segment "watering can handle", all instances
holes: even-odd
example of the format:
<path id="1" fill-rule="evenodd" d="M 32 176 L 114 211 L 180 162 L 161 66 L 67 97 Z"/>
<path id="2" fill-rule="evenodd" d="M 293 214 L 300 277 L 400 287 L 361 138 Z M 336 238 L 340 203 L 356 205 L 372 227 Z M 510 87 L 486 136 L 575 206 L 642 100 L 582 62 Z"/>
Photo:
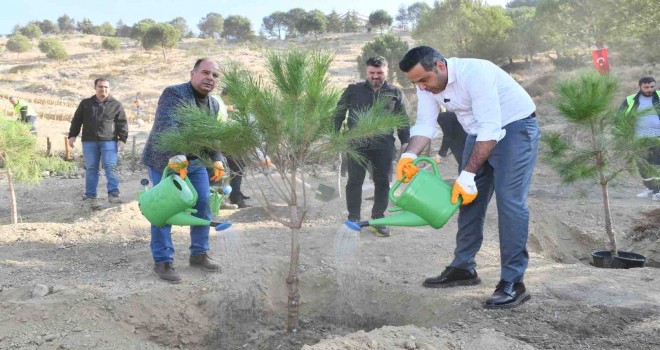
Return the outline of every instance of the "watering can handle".
<path id="1" fill-rule="evenodd" d="M 432 165 L 433 171 L 436 176 L 440 176 L 438 167 L 436 163 L 432 158 L 428 157 L 418 157 L 413 161 L 413 165 L 417 165 L 420 162 L 426 162 Z M 399 199 L 394 196 L 394 194 L 403 181 L 401 180 L 397 180 L 390 190 L 389 195 L 390 201 L 396 205 L 398 200 Z"/>
<path id="2" fill-rule="evenodd" d="M 198 198 L 198 194 L 192 183 L 190 182 L 189 177 L 190 176 L 186 176 L 185 179 L 182 180 L 186 182 L 193 195 L 194 201 L 196 203 Z M 162 174 L 161 181 L 165 180 L 169 174 L 170 170 L 168 166 L 166 166 L 163 171 Z M 172 176 L 180 176 L 177 174 L 172 172 Z"/>

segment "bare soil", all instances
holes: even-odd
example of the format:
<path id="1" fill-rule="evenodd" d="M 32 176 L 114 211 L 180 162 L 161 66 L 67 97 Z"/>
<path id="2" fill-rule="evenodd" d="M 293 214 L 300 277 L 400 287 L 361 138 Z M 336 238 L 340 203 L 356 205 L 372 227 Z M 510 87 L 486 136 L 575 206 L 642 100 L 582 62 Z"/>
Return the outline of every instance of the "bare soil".
<path id="1" fill-rule="evenodd" d="M 453 349 L 656 349 L 660 347 L 660 254 L 659 203 L 634 197 L 642 189 L 637 177 L 626 178 L 613 185 L 610 193 L 615 229 L 621 250 L 645 254 L 649 259 L 648 267 L 628 270 L 599 269 L 589 265 L 590 251 L 607 248 L 601 195 L 597 186 L 563 186 L 555 173 L 539 160 L 529 198 L 531 217 L 529 245 L 531 259 L 525 282 L 533 299 L 516 309 L 500 311 L 484 310 L 483 303 L 499 280 L 499 249 L 497 231 L 497 210 L 493 200 L 486 219 L 484 243 L 477 257 L 481 285 L 440 290 L 422 288 L 422 279 L 440 273 L 453 257 L 456 217 L 441 229 L 395 227 L 390 238 L 378 238 L 367 230 L 360 232 L 359 258 L 353 269 L 355 288 L 349 295 L 339 289 L 337 277 L 340 272 L 334 253 L 335 234 L 345 218 L 345 204 L 341 197 L 325 203 L 311 198 L 306 223 L 301 233 L 301 324 L 295 333 L 285 333 L 286 297 L 285 276 L 288 268 L 290 232 L 266 215 L 258 189 L 259 175 L 247 176 L 245 188 L 253 208 L 220 211 L 220 220 L 233 222 L 231 234 L 240 236 L 239 246 L 228 246 L 228 233 L 211 233 L 211 254 L 222 263 L 222 272 L 212 275 L 187 266 L 189 238 L 185 227 L 173 229 L 177 270 L 185 279 L 178 285 L 166 284 L 153 275 L 148 222 L 140 214 L 135 197 L 146 171 L 132 162 L 132 137 L 121 160 L 121 204 L 105 203 L 101 211 L 90 210 L 81 199 L 84 186 L 83 170 L 71 175 L 48 174 L 39 186 L 16 186 L 22 224 L 10 225 L 6 179 L 0 178 L 0 349 Z M 39 125 L 39 141 L 63 139 L 70 123 L 43 119 Z M 336 186 L 337 180 L 332 164 L 323 164 L 309 180 L 313 188 L 320 183 Z M 137 154 L 149 130 L 149 123 L 132 124 L 131 135 L 135 135 Z M 560 128 L 547 105 L 541 105 L 543 129 Z M 346 69 L 360 39 L 345 47 L 337 72 Z M 442 177 L 454 179 L 457 165 L 447 158 L 441 166 Z M 1 69 L 6 79 L 13 60 L 15 56 L 0 58 Z M 368 218 L 371 202 L 364 200 L 363 216 Z M 177 51 L 182 63 L 192 59 Z M 102 195 L 105 184 L 103 176 L 98 190 Z M 53 149 L 59 153 L 63 147 L 56 141 Z M 348 72 L 341 79 L 352 80 Z"/>

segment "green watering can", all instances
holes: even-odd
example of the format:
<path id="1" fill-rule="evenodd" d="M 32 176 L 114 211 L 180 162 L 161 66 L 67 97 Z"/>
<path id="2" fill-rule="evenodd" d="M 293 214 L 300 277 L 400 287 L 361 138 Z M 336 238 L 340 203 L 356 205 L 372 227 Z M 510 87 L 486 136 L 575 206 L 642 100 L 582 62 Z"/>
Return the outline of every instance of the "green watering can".
<path id="1" fill-rule="evenodd" d="M 138 196 L 137 200 L 141 211 L 143 215 L 152 224 L 156 226 L 172 225 L 189 226 L 210 226 L 215 227 L 217 231 L 223 230 L 230 227 L 232 223 L 226 222 L 215 222 L 206 220 L 193 216 L 198 211 L 193 207 L 197 204 L 198 194 L 187 176 L 184 181 L 176 174 L 168 175 L 168 168 L 165 168 L 160 182 L 155 186 L 150 189 L 146 188 L 150 180 L 142 179 L 141 184 L 145 187 L 138 192 Z"/>
<path id="2" fill-rule="evenodd" d="M 428 162 L 433 167 L 433 173 L 421 170 L 411 179 L 399 197 L 394 196 L 396 191 L 403 181 L 398 179 L 389 192 L 390 201 L 397 206 L 387 209 L 391 212 L 398 212 L 398 214 L 383 218 L 360 222 L 346 221 L 345 225 L 359 232 L 363 226 L 404 226 L 411 227 L 427 225 L 437 229 L 443 227 L 463 202 L 460 197 L 456 204 L 451 204 L 451 195 L 452 187 L 440 177 L 438 167 L 434 160 L 428 157 L 418 157 L 412 163 L 416 165 L 420 162 Z"/>

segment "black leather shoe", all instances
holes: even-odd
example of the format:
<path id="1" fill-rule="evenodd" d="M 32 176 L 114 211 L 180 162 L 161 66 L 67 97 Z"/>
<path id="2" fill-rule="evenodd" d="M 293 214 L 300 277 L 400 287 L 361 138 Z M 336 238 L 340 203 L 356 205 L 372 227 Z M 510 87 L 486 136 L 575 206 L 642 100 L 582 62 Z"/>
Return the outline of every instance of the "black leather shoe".
<path id="1" fill-rule="evenodd" d="M 423 287 L 434 288 L 444 288 L 458 286 L 467 286 L 479 284 L 481 281 L 477 274 L 476 270 L 470 270 L 460 269 L 449 266 L 439 275 L 440 276 L 428 278 L 423 282 Z"/>
<path id="2" fill-rule="evenodd" d="M 248 204 L 242 199 L 241 200 L 235 201 L 230 201 L 231 204 L 235 204 L 238 208 L 247 208 L 252 206 Z"/>
<path id="3" fill-rule="evenodd" d="M 491 297 L 486 302 L 484 306 L 485 308 L 494 309 L 503 309 L 516 307 L 530 299 L 531 297 L 530 293 L 526 289 L 524 283 L 517 283 L 502 281 L 500 281 Z"/>

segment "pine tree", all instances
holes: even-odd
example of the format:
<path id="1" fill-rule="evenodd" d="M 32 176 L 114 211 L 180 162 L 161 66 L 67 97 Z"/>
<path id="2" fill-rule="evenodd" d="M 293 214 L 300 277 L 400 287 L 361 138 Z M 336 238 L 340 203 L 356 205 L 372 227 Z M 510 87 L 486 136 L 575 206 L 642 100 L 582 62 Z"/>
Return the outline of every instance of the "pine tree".
<path id="1" fill-rule="evenodd" d="M 290 270 L 286 280 L 289 289 L 287 331 L 293 331 L 297 326 L 300 297 L 298 289 L 299 251 L 298 237 L 305 217 L 309 192 L 306 180 L 307 168 L 323 155 L 329 156 L 344 152 L 357 159 L 362 159 L 354 148 L 361 141 L 383 135 L 407 123 L 403 117 L 387 110 L 387 101 L 377 101 L 371 109 L 359 113 L 357 126 L 344 134 L 334 131 L 334 113 L 341 93 L 330 87 L 328 73 L 333 57 L 325 52 L 294 51 L 272 52 L 267 55 L 268 80 L 260 76 L 254 76 L 237 63 L 230 64 L 222 71 L 222 78 L 236 112 L 231 115 L 232 122 L 222 123 L 201 115 L 197 107 L 183 107 L 178 114 L 180 126 L 176 131 L 164 134 L 156 145 L 162 149 L 201 154 L 204 148 L 219 149 L 235 157 L 239 156 L 262 170 L 266 180 L 257 184 L 266 202 L 266 211 L 272 218 L 291 230 Z M 288 206 L 288 217 L 276 217 L 273 203 L 266 193 L 273 195 Z M 269 168 L 268 162 L 261 159 L 260 153 L 269 155 L 275 168 Z"/>
<path id="2" fill-rule="evenodd" d="M 65 162 L 61 158 L 53 157 L 48 157 L 44 155 L 38 150 L 37 139 L 31 133 L 28 125 L 18 121 L 11 121 L 0 115 L 0 167 L 7 176 L 9 192 L 10 192 L 10 206 L 13 224 L 18 223 L 18 211 L 14 186 L 14 182 L 29 184 L 38 184 L 42 179 L 42 173 L 47 170 L 52 171 L 66 171 L 74 169 L 76 164 Z"/>
<path id="3" fill-rule="evenodd" d="M 610 245 L 610 250 L 614 258 L 619 255 L 612 220 L 608 189 L 608 185 L 624 172 L 636 174 L 636 164 L 641 161 L 641 156 L 652 147 L 660 144 L 657 138 L 638 138 L 635 134 L 636 121 L 645 111 L 632 111 L 628 113 L 612 108 L 613 99 L 618 86 L 617 80 L 609 75 L 601 75 L 592 70 L 580 73 L 574 77 L 560 82 L 558 89 L 559 94 L 557 108 L 575 133 L 554 132 L 544 135 L 542 139 L 547 147 L 544 151 L 544 157 L 559 173 L 563 182 L 572 183 L 583 180 L 589 180 L 600 185 L 605 213 L 605 229 Z"/>

